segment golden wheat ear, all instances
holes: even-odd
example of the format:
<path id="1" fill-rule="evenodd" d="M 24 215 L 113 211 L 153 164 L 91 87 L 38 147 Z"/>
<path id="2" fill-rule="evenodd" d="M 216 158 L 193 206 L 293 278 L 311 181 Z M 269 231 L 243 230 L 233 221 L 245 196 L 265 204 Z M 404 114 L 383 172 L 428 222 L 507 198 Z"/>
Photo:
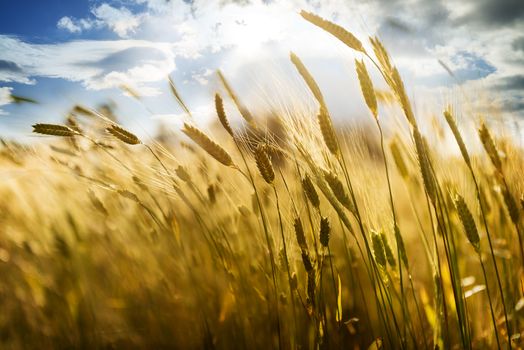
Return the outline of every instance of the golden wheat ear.
<path id="1" fill-rule="evenodd" d="M 444 112 L 444 116 L 454 136 L 464 160 L 469 167 L 471 167 L 471 161 L 465 144 L 462 137 L 452 113 L 451 107 L 448 107 Z"/>
<path id="2" fill-rule="evenodd" d="M 454 204 L 468 240 L 477 252 L 480 252 L 480 239 L 476 225 L 473 216 L 470 211 L 463 197 L 456 193 L 453 200 Z"/>
<path id="3" fill-rule="evenodd" d="M 250 126 L 256 128 L 256 124 L 253 116 L 246 106 L 242 104 L 242 103 L 229 83 L 221 71 L 217 69 L 216 73 L 219 79 L 227 92 L 229 96 L 233 101 L 242 117 L 247 121 Z"/>
<path id="4" fill-rule="evenodd" d="M 335 131 L 333 127 L 331 119 L 328 113 L 324 108 L 320 108 L 320 111 L 317 117 L 318 118 L 318 122 L 320 129 L 324 142 L 331 153 L 335 156 L 339 156 L 339 150 L 337 138 Z"/>
<path id="5" fill-rule="evenodd" d="M 302 180 L 302 186 L 305 193 L 307 197 L 313 206 L 318 209 L 320 206 L 320 200 L 318 194 L 310 177 L 307 173 L 304 178 Z"/>
<path id="6" fill-rule="evenodd" d="M 355 64 L 358 78 L 361 88 L 362 93 L 366 103 L 374 118 L 378 120 L 378 108 L 377 101 L 374 88 L 372 82 L 365 65 L 363 60 L 359 61 L 355 59 Z"/>
<path id="7" fill-rule="evenodd" d="M 290 54 L 290 59 L 293 64 L 311 91 L 312 93 L 319 103 L 321 108 L 327 109 L 324 98 L 320 89 L 318 85 L 311 74 L 307 69 L 298 56 L 292 52 Z"/>
<path id="8" fill-rule="evenodd" d="M 84 106 L 80 105 L 75 105 L 72 110 L 72 112 L 73 114 L 82 115 L 90 117 L 96 117 L 97 115 L 98 114 L 94 111 Z"/>
<path id="9" fill-rule="evenodd" d="M 211 156 L 221 163 L 227 166 L 234 166 L 233 161 L 230 155 L 221 147 L 200 130 L 197 128 L 185 123 L 182 132 L 185 134 L 196 143 Z"/>
<path id="10" fill-rule="evenodd" d="M 107 132 L 108 132 L 123 142 L 132 145 L 141 144 L 141 142 L 137 136 L 130 132 L 114 124 L 107 128 L 106 127 Z"/>
<path id="11" fill-rule="evenodd" d="M 294 221 L 294 229 L 297 241 L 298 244 L 301 250 L 307 252 L 308 248 L 306 239 L 302 223 L 300 218 L 298 216 Z"/>
<path id="12" fill-rule="evenodd" d="M 382 239 L 379 233 L 375 231 L 372 231 L 371 236 L 373 255 L 377 264 L 381 266 L 382 268 L 386 268 L 387 261 L 386 256 L 386 254 Z"/>
<path id="13" fill-rule="evenodd" d="M 77 134 L 75 131 L 67 126 L 55 124 L 38 123 L 33 125 L 33 132 L 39 134 L 56 136 L 67 137 L 71 137 Z"/>
<path id="14" fill-rule="evenodd" d="M 330 233 L 331 228 L 330 227 L 329 221 L 327 217 L 321 217 L 320 223 L 320 227 L 319 240 L 322 246 L 327 247 L 328 247 L 329 243 Z"/>
<path id="15" fill-rule="evenodd" d="M 228 134 L 234 138 L 234 134 L 226 115 L 225 110 L 223 105 L 223 101 L 221 97 L 217 92 L 215 95 L 215 106 L 217 114 L 218 117 L 221 124 Z"/>
<path id="16" fill-rule="evenodd" d="M 274 181 L 275 175 L 271 161 L 267 153 L 267 146 L 264 144 L 259 144 L 256 149 L 254 153 L 257 167 L 261 175 L 268 184 L 270 184 Z"/>
<path id="17" fill-rule="evenodd" d="M 502 172 L 502 162 L 497 149 L 490 132 L 485 123 L 482 123 L 478 131 L 480 139 L 482 143 L 485 150 L 494 166 L 499 172 Z"/>
<path id="18" fill-rule="evenodd" d="M 349 47 L 357 51 L 364 53 L 366 52 L 361 42 L 351 33 L 342 27 L 320 17 L 312 13 L 303 10 L 299 13 L 304 19 L 330 33 Z"/>

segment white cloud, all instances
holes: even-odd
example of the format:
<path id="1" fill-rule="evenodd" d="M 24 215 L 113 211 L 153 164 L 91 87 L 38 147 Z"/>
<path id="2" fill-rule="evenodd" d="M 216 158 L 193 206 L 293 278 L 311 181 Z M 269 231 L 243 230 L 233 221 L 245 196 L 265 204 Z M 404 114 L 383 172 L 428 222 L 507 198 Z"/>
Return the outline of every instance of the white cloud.
<path id="1" fill-rule="evenodd" d="M 200 71 L 192 74 L 192 79 L 199 83 L 201 85 L 207 85 L 209 82 L 209 77 L 213 74 L 213 70 L 209 69 L 204 69 Z"/>
<path id="2" fill-rule="evenodd" d="M 11 94 L 12 88 L 10 87 L 0 87 L 0 107 L 7 104 L 11 103 Z M 7 112 L 6 112 L 0 108 L 0 115 L 7 115 Z"/>
<path id="3" fill-rule="evenodd" d="M 96 41 L 74 41 L 66 43 L 50 44 L 29 44 L 14 38 L 0 35 L 0 60 L 13 61 L 21 68 L 15 81 L 23 83 L 29 81 L 31 77 L 40 77 L 59 78 L 80 83 L 89 89 L 96 90 L 117 87 L 123 84 L 128 84 L 139 88 L 149 94 L 157 94 L 155 89 L 146 89 L 148 83 L 164 80 L 167 75 L 175 69 L 175 55 L 170 44 L 162 43 L 156 43 L 140 40 Z M 150 58 L 135 57 L 143 51 L 156 55 Z"/>
<path id="4" fill-rule="evenodd" d="M 67 16 L 62 17 L 57 23 L 57 27 L 68 31 L 77 34 L 87 30 L 93 29 L 108 28 L 122 38 L 126 38 L 133 34 L 143 21 L 145 14 L 139 14 L 135 15 L 131 11 L 124 7 L 118 8 L 112 6 L 106 3 L 100 5 L 91 9 L 91 14 L 95 17 L 89 17 L 77 19 Z"/>
<path id="5" fill-rule="evenodd" d="M 142 19 L 142 15 L 135 15 L 125 7 L 120 8 L 116 8 L 105 3 L 91 10 L 94 16 L 121 37 L 127 37 L 137 29 L 141 23 Z"/>
<path id="6" fill-rule="evenodd" d="M 82 30 L 80 26 L 72 22 L 74 21 L 69 17 L 65 16 L 64 16 L 57 22 L 57 26 L 59 29 L 63 29 L 67 30 L 72 33 L 78 33 Z"/>

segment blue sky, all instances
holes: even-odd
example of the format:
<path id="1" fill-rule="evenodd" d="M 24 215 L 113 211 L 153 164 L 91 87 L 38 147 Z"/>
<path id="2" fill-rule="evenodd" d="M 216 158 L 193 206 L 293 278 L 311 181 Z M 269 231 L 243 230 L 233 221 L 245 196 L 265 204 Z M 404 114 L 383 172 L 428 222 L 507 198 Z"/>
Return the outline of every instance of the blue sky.
<path id="1" fill-rule="evenodd" d="M 121 122 L 139 133 L 153 133 L 158 121 L 180 125 L 182 112 L 168 94 L 167 75 L 172 76 L 194 114 L 203 123 L 213 116 L 212 96 L 219 87 L 214 71 L 221 68 L 249 106 L 261 110 L 270 109 L 262 98 L 276 92 L 275 86 L 281 87 L 277 98 L 297 98 L 295 91 L 304 88 L 289 63 L 289 51 L 295 51 L 314 74 L 326 95 L 336 118 L 351 118 L 365 113 L 354 75 L 353 59 L 360 57 L 300 18 L 297 13 L 302 9 L 315 12 L 344 26 L 363 39 L 370 35 L 379 35 L 389 49 L 416 101 L 434 101 L 428 108 L 436 110 L 449 101 L 450 90 L 459 83 L 471 92 L 483 91 L 487 97 L 477 101 L 480 109 L 521 117 L 524 113 L 524 2 L 516 0 L 450 0 L 445 2 L 426 0 L 401 1 L 397 0 L 348 1 L 344 0 L 235 1 L 129 0 L 68 1 L 64 0 L 26 1 L 1 1 L 0 8 L 0 136 L 26 138 L 30 133 L 30 125 L 36 121 L 58 122 L 66 116 L 70 108 L 77 103 L 93 108 L 106 103 L 114 104 Z M 40 104 L 14 105 L 9 98 L 11 93 L 36 99 Z M 143 97 L 140 103 L 130 97 L 121 89 L 122 84 L 132 87 Z M 439 61 L 451 69 L 456 77 L 450 77 Z"/>

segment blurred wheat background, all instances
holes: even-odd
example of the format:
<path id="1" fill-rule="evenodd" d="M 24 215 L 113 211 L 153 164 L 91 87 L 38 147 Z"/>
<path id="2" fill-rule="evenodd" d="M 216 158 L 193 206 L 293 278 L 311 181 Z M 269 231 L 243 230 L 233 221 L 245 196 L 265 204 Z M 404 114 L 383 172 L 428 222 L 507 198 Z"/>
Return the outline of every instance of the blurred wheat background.
<path id="1" fill-rule="evenodd" d="M 324 95 L 300 57 L 291 52 L 290 60 L 302 85 L 293 100 L 269 100 L 273 113 L 265 115 L 243 103 L 223 73 L 217 72 L 221 87 L 214 98 L 216 113 L 211 124 L 198 123 L 173 81 L 169 81 L 174 97 L 186 114 L 183 130 L 164 130 L 155 137 L 140 138 L 118 121 L 108 108 L 96 110 L 77 105 L 60 125 L 43 120 L 32 126 L 35 133 L 47 136 L 39 143 L 28 145 L 3 140 L 0 168 L 10 175 L 0 183 L 0 306 L 0 348 L 140 348 L 299 349 L 340 348 L 363 349 L 522 348 L 523 323 L 524 152 L 505 125 L 482 114 L 466 112 L 465 103 L 453 103 L 438 115 L 417 114 L 392 57 L 378 38 L 357 38 L 346 29 L 304 10 L 300 15 L 318 30 L 339 39 L 341 47 L 359 53 L 353 78 L 360 83 L 362 96 L 347 96 L 368 109 L 365 122 L 345 123 L 332 119 Z M 240 113 L 242 123 L 230 123 L 230 115 Z M 139 93 L 125 87 L 139 102 Z"/>

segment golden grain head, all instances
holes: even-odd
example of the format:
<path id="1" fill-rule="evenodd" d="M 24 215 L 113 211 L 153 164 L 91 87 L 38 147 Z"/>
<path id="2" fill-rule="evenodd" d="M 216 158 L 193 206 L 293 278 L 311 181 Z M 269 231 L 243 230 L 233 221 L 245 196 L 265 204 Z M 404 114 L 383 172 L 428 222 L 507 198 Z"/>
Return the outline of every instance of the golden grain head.
<path id="1" fill-rule="evenodd" d="M 329 221 L 327 217 L 322 217 L 320 221 L 320 229 L 319 240 L 322 246 L 327 247 L 328 247 L 329 243 L 330 235 L 331 228 L 330 227 Z"/>
<path id="2" fill-rule="evenodd" d="M 106 129 L 109 133 L 121 141 L 128 144 L 133 145 L 140 144 L 141 142 L 138 137 L 134 134 L 128 131 L 117 125 L 113 124 L 107 128 Z"/>
<path id="3" fill-rule="evenodd" d="M 397 169 L 404 180 L 409 178 L 409 171 L 407 166 L 405 162 L 399 147 L 397 139 L 393 139 L 390 143 L 390 151 Z"/>
<path id="4" fill-rule="evenodd" d="M 497 171 L 502 172 L 502 162 L 490 132 L 485 123 L 482 123 L 478 131 L 480 139 L 486 152 L 488 155 L 493 165 Z"/>
<path id="5" fill-rule="evenodd" d="M 386 268 L 387 261 L 386 259 L 386 255 L 382 239 L 379 233 L 375 231 L 372 231 L 371 236 L 372 247 L 373 251 L 373 255 L 377 264 L 383 268 Z"/>
<path id="6" fill-rule="evenodd" d="M 337 175 L 332 172 L 325 172 L 324 177 L 330 188 L 337 199 L 344 207 L 353 212 L 353 210 L 350 199 L 344 188 L 343 184 L 337 176 Z"/>
<path id="7" fill-rule="evenodd" d="M 302 186 L 305 193 L 308 199 L 313 206 L 314 207 L 318 209 L 320 206 L 320 200 L 318 194 L 310 177 L 307 173 L 302 180 Z"/>
<path id="8" fill-rule="evenodd" d="M 223 106 L 223 101 L 219 94 L 217 94 L 219 93 L 215 94 L 215 106 L 218 118 L 221 124 L 226 132 L 234 138 L 234 134 L 229 122 Z"/>
<path id="9" fill-rule="evenodd" d="M 422 136 L 417 128 L 413 128 L 413 136 L 415 143 L 415 147 L 419 164 L 419 167 L 423 181 L 426 192 L 433 203 L 436 203 L 437 197 L 435 180 L 431 166 L 429 155 L 427 150 L 427 146 Z"/>
<path id="10" fill-rule="evenodd" d="M 294 221 L 294 229 L 297 241 L 298 244 L 302 251 L 307 251 L 308 249 L 307 243 L 305 235 L 303 226 L 300 218 L 298 216 Z"/>
<path id="11" fill-rule="evenodd" d="M 452 113 L 451 108 L 449 108 L 444 111 L 444 116 L 450 128 L 459 147 L 462 156 L 467 165 L 470 167 L 472 166 L 470 158 L 464 142 Z"/>
<path id="12" fill-rule="evenodd" d="M 458 194 L 454 195 L 454 204 L 468 240 L 472 245 L 477 252 L 480 252 L 480 239 L 475 221 L 463 197 Z"/>
<path id="13" fill-rule="evenodd" d="M 75 105 L 73 108 L 72 113 L 76 114 L 81 115 L 92 117 L 96 117 L 97 115 L 98 114 L 94 111 L 84 106 L 80 105 Z"/>
<path id="14" fill-rule="evenodd" d="M 67 137 L 71 137 L 77 134 L 74 130 L 69 127 L 64 125 L 38 123 L 33 125 L 33 132 L 39 134 L 56 136 Z"/>
<path id="15" fill-rule="evenodd" d="M 325 109 L 321 108 L 317 118 L 322 136 L 325 144 L 330 152 L 335 156 L 339 156 L 339 150 L 337 137 L 334 129 L 332 123 L 331 118 L 328 113 Z"/>
<path id="16" fill-rule="evenodd" d="M 322 18 L 312 13 L 302 10 L 300 14 L 304 19 L 330 33 L 349 47 L 355 50 L 360 52 L 365 53 L 365 50 L 361 42 L 351 33 L 342 27 L 329 21 Z"/>
<path id="17" fill-rule="evenodd" d="M 257 167 L 261 175 L 265 181 L 269 184 L 273 183 L 274 179 L 275 179 L 275 175 L 271 161 L 268 155 L 267 148 L 266 144 L 259 144 L 256 148 L 254 152 L 255 159 Z"/>
<path id="18" fill-rule="evenodd" d="M 374 88 L 370 77 L 364 62 L 363 60 L 355 60 L 355 64 L 358 78 L 363 96 L 367 105 L 373 116 L 376 120 L 378 117 L 378 108 L 377 101 Z"/>
<path id="19" fill-rule="evenodd" d="M 381 230 L 380 235 L 384 249 L 385 255 L 386 255 L 386 259 L 391 268 L 395 268 L 396 266 L 396 261 L 393 252 L 386 235 L 383 231 L 382 232 Z"/>
<path id="20" fill-rule="evenodd" d="M 233 161 L 230 155 L 225 150 L 212 140 L 205 134 L 201 130 L 186 123 L 184 123 L 184 127 L 183 132 L 185 134 L 197 144 L 204 150 L 214 158 L 221 163 L 227 166 L 234 166 Z"/>
<path id="21" fill-rule="evenodd" d="M 319 103 L 321 108 L 327 109 L 324 98 L 320 89 L 313 77 L 310 73 L 297 55 L 292 52 L 290 54 L 290 58 L 292 62 L 303 79 L 311 91 L 313 95 Z"/>
<path id="22" fill-rule="evenodd" d="M 387 79 L 389 78 L 391 73 L 393 69 L 388 52 L 387 51 L 381 41 L 376 37 L 370 37 L 370 41 L 372 45 L 374 53 L 378 60 L 381 68 Z"/>
<path id="23" fill-rule="evenodd" d="M 515 225 L 518 226 L 519 224 L 520 211 L 514 198 L 509 189 L 505 186 L 502 190 L 502 193 L 505 205 L 508 211 L 510 218 Z"/>

